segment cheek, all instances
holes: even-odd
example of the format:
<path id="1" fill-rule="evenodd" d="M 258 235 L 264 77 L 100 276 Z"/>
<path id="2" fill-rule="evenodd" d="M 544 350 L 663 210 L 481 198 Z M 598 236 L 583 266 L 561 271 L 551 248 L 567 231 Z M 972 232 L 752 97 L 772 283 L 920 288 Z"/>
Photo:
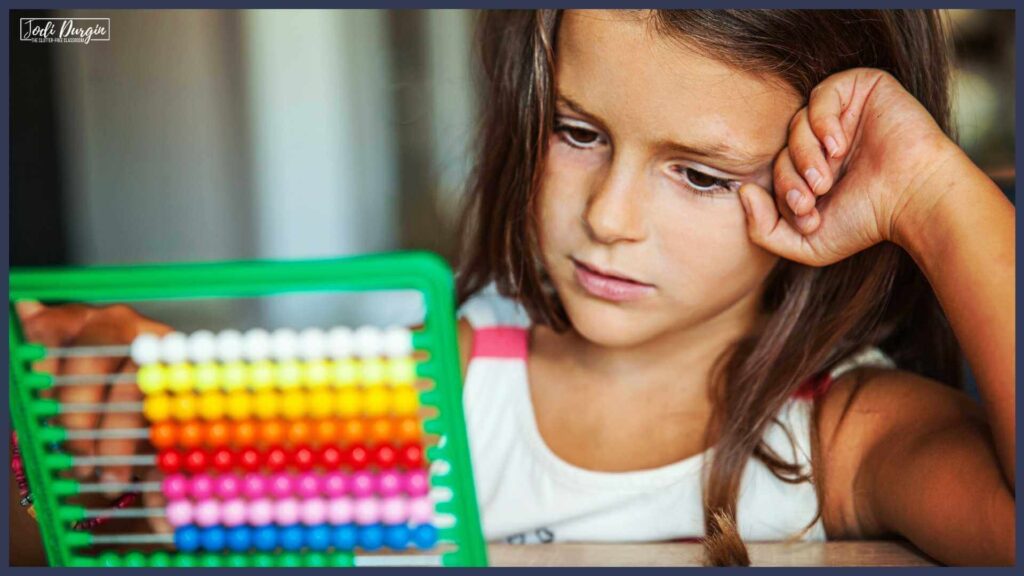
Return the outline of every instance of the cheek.
<path id="1" fill-rule="evenodd" d="M 542 250 L 546 247 L 571 237 L 578 232 L 577 228 L 587 201 L 587 192 L 594 175 L 600 168 L 601 162 L 595 158 L 596 154 L 580 153 L 570 148 L 553 136 L 549 144 L 549 150 L 539 183 L 537 203 L 538 209 L 539 232 Z"/>

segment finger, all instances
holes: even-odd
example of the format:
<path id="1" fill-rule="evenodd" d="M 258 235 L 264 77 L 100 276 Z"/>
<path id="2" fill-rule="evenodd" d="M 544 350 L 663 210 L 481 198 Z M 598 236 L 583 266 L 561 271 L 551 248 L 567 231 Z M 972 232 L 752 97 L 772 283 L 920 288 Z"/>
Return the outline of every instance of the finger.
<path id="1" fill-rule="evenodd" d="M 108 374 L 113 372 L 119 363 L 116 359 L 93 357 L 65 359 L 62 375 L 68 376 Z M 102 384 L 95 385 L 82 385 L 64 386 L 57 388 L 57 399 L 63 405 L 77 403 L 102 403 L 106 395 L 106 386 Z M 100 422 L 101 414 L 96 412 L 70 412 L 59 415 L 59 424 L 69 430 L 95 430 Z M 65 442 L 68 450 L 75 454 L 88 456 L 95 455 L 95 441 L 78 439 Z M 74 472 L 79 478 L 89 478 L 95 471 L 92 466 L 76 466 Z"/>
<path id="2" fill-rule="evenodd" d="M 821 143 L 816 135 L 811 129 L 809 122 L 806 107 L 796 114 L 790 125 L 790 130 L 787 145 L 788 150 L 796 170 L 803 178 L 813 193 L 819 196 L 825 194 L 833 185 L 832 171 L 826 158 Z"/>
<path id="3" fill-rule="evenodd" d="M 48 307 L 37 301 L 29 300 L 15 302 L 15 306 L 16 312 L 21 322 L 25 322 L 34 316 L 46 310 Z"/>
<path id="4" fill-rule="evenodd" d="M 778 155 L 773 170 L 773 183 L 776 196 L 777 206 L 781 215 L 791 223 L 794 227 L 798 227 L 797 223 L 800 216 L 805 216 L 814 210 L 815 198 L 805 181 L 797 172 L 787 147 Z"/>
<path id="5" fill-rule="evenodd" d="M 133 429 L 141 428 L 145 425 L 141 412 L 113 412 L 103 415 L 100 430 Z M 106 456 L 135 454 L 140 443 L 136 440 L 114 439 L 102 439 L 97 442 L 96 451 L 99 455 Z M 111 386 L 107 398 L 107 402 L 131 402 L 138 401 L 143 397 L 136 383 L 119 383 Z M 101 470 L 100 478 L 101 482 L 129 482 L 134 474 L 131 466 L 109 466 Z M 126 360 L 119 373 L 134 373 L 136 369 L 134 363 Z M 118 493 L 112 493 L 107 496 L 114 497 Z"/>
<path id="6" fill-rule="evenodd" d="M 142 493 L 142 503 L 144 507 L 151 508 L 164 508 L 166 505 L 166 500 L 161 491 L 147 491 Z M 174 529 L 165 517 L 152 517 L 148 520 L 155 533 L 173 533 Z M 147 482 L 161 481 L 162 476 L 156 468 L 149 468 L 145 474 L 143 480 Z"/>
<path id="7" fill-rule="evenodd" d="M 836 82 L 830 83 L 826 81 L 811 91 L 807 106 L 808 120 L 811 128 L 825 148 L 830 158 L 841 158 L 848 151 L 850 138 L 847 131 L 841 122 L 840 117 L 847 106 L 848 95 L 844 98 L 846 86 L 842 83 Z"/>
<path id="8" fill-rule="evenodd" d="M 748 234 L 752 242 L 774 253 L 791 260 L 802 262 L 807 261 L 809 249 L 804 238 L 779 212 L 770 194 L 763 188 L 755 184 L 749 183 L 741 187 L 739 192 L 747 217 Z"/>

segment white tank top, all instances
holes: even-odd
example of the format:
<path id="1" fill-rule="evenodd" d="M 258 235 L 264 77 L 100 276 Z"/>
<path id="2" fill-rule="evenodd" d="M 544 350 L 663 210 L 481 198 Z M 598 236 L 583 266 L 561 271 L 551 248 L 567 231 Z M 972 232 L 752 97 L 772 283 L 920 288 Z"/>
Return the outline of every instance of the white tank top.
<path id="1" fill-rule="evenodd" d="M 704 533 L 701 476 L 703 461 L 713 450 L 661 467 L 627 472 L 592 471 L 568 463 L 552 452 L 538 431 L 529 390 L 526 361 L 529 316 L 519 304 L 498 294 L 493 285 L 472 297 L 459 309 L 459 317 L 467 319 L 474 329 L 473 348 L 465 379 L 463 397 L 475 483 L 485 539 L 512 543 L 589 542 L 632 542 L 700 539 Z M 747 542 L 784 539 L 825 540 L 825 531 L 820 518 L 808 529 L 819 508 L 814 486 L 809 482 L 793 484 L 780 480 L 758 459 L 751 459 L 743 472 L 736 516 L 740 534 Z M 813 402 L 809 393 L 788 400 L 778 415 L 779 423 L 790 431 L 794 442 L 779 424 L 771 424 L 764 439 L 779 455 L 806 468 L 810 466 L 810 424 Z M 829 371 L 831 379 L 854 367 L 866 365 L 893 367 L 893 362 L 877 348 L 866 348 Z"/>

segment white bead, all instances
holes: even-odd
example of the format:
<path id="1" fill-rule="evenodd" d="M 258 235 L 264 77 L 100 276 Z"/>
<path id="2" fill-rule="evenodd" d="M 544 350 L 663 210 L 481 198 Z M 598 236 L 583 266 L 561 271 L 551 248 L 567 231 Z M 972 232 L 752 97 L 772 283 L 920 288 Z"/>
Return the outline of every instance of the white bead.
<path id="1" fill-rule="evenodd" d="M 132 360 L 137 366 L 141 366 L 158 362 L 160 358 L 161 344 L 161 338 L 155 334 L 149 333 L 142 333 L 131 344 L 130 352 Z"/>
<path id="2" fill-rule="evenodd" d="M 220 332 L 216 337 L 216 347 L 217 357 L 223 362 L 234 362 L 242 358 L 243 342 L 242 334 L 236 330 L 230 329 Z"/>
<path id="3" fill-rule="evenodd" d="M 269 354 L 271 345 L 270 334 L 265 330 L 257 328 L 249 330 L 243 335 L 243 356 L 250 361 L 256 361 L 266 359 Z"/>
<path id="4" fill-rule="evenodd" d="M 380 330 L 373 326 L 362 326 L 355 331 L 353 339 L 355 356 L 366 358 L 370 358 L 380 356 L 382 345 L 382 335 Z"/>
<path id="5" fill-rule="evenodd" d="M 187 339 L 186 335 L 180 332 L 173 332 L 164 336 L 161 341 L 161 357 L 164 362 L 170 364 L 174 364 L 184 362 L 187 357 Z"/>
<path id="6" fill-rule="evenodd" d="M 192 362 L 199 363 L 207 362 L 215 357 L 216 353 L 216 337 L 210 330 L 199 330 L 189 335 L 187 341 L 187 356 Z"/>
<path id="7" fill-rule="evenodd" d="M 287 328 L 282 328 L 274 331 L 271 336 L 271 355 L 278 360 L 290 360 L 296 357 L 298 350 L 298 335 L 294 330 Z"/>
<path id="8" fill-rule="evenodd" d="M 411 355 L 413 350 L 412 335 L 408 329 L 400 327 L 392 327 L 385 332 L 383 338 L 383 350 L 385 355 L 392 358 L 399 358 Z"/>
<path id="9" fill-rule="evenodd" d="M 352 356 L 353 342 L 352 331 L 347 327 L 337 327 L 330 330 L 327 336 L 327 351 L 329 356 L 334 359 L 345 359 Z"/>
<path id="10" fill-rule="evenodd" d="M 299 333 L 299 348 L 298 353 L 300 357 L 306 360 L 316 360 L 324 358 L 326 345 L 326 335 L 320 328 L 308 328 Z"/>

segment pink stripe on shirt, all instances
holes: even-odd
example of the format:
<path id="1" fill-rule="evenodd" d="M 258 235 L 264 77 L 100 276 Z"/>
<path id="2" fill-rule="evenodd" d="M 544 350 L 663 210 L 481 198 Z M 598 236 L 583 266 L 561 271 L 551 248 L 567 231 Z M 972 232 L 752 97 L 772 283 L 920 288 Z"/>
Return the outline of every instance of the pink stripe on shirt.
<path id="1" fill-rule="evenodd" d="M 486 328 L 479 328 L 474 330 L 471 357 L 476 358 L 481 357 L 525 360 L 527 356 L 527 343 L 528 333 L 525 328 L 511 327 L 490 327 Z"/>

